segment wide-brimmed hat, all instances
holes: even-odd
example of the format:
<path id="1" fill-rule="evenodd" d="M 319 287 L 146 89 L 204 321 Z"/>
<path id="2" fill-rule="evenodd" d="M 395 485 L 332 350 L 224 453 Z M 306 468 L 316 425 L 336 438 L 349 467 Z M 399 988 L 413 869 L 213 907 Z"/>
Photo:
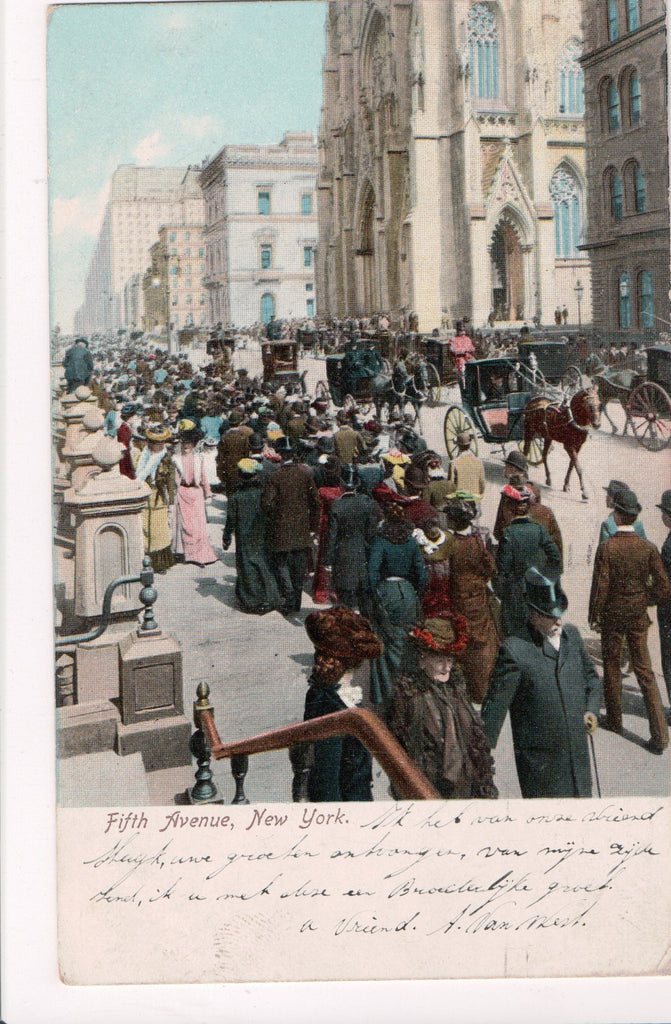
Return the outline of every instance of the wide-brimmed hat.
<path id="1" fill-rule="evenodd" d="M 638 515 L 641 510 L 641 506 L 634 492 L 630 488 L 625 487 L 613 495 L 613 509 L 627 515 Z"/>
<path id="2" fill-rule="evenodd" d="M 153 424 L 149 425 L 146 425 L 144 435 L 147 441 L 152 443 L 167 442 L 172 440 L 173 435 L 169 428 L 161 424 Z"/>
<path id="3" fill-rule="evenodd" d="M 614 479 L 609 481 L 609 484 L 603 488 L 609 496 L 613 497 L 622 490 L 628 488 L 628 485 L 622 481 L 616 480 Z"/>
<path id="4" fill-rule="evenodd" d="M 180 443 L 196 445 L 203 437 L 203 433 L 196 427 L 189 429 L 182 429 L 181 426 L 178 430 L 177 439 Z"/>
<path id="5" fill-rule="evenodd" d="M 444 500 L 443 510 L 448 519 L 455 520 L 464 520 L 469 523 L 477 516 L 478 510 L 477 502 L 473 495 L 467 492 L 458 492 L 446 496 Z"/>
<path id="6" fill-rule="evenodd" d="M 522 452 L 516 449 L 512 449 L 505 457 L 503 461 L 505 466 L 505 464 L 513 466 L 522 472 L 527 472 L 528 468 L 527 460 Z"/>
<path id="7" fill-rule="evenodd" d="M 664 512 L 671 515 L 671 490 L 666 490 L 662 495 L 660 503 L 655 506 L 659 508 Z"/>
<path id="8" fill-rule="evenodd" d="M 381 457 L 383 461 L 387 462 L 393 465 L 407 465 L 411 461 L 409 456 L 395 448 L 390 448 L 388 452 L 383 453 Z"/>
<path id="9" fill-rule="evenodd" d="M 249 458 L 243 458 L 237 462 L 237 468 L 242 475 L 247 476 L 252 476 L 263 469 L 259 462 Z"/>
<path id="10" fill-rule="evenodd" d="M 452 609 L 446 592 L 440 588 L 429 590 L 422 600 L 423 621 L 412 629 L 409 634 L 410 638 L 419 648 L 430 652 L 455 655 L 464 651 L 468 644 L 469 638 L 467 620 Z"/>
<path id="11" fill-rule="evenodd" d="M 353 667 L 365 660 L 379 657 L 383 649 L 383 644 L 373 631 L 368 620 L 358 613 L 344 606 L 337 606 L 333 608 L 311 612 L 306 616 L 305 627 L 309 637 L 318 652 L 334 657 L 345 667 Z"/>
<path id="12" fill-rule="evenodd" d="M 549 618 L 558 618 L 565 612 L 568 605 L 568 600 L 561 587 L 559 580 L 553 580 L 544 576 L 536 567 L 530 567 L 525 574 L 523 584 L 524 599 L 528 607 Z"/>

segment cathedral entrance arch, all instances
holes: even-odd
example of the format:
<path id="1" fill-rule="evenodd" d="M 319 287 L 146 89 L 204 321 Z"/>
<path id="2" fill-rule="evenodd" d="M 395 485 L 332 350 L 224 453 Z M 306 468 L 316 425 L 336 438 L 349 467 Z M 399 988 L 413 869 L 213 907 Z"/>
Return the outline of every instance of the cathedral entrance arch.
<path id="1" fill-rule="evenodd" d="M 369 188 L 362 207 L 360 230 L 360 246 L 358 250 L 358 256 L 360 257 L 362 294 L 362 311 L 365 315 L 369 315 L 379 307 L 376 273 L 375 228 L 375 198 L 372 188 Z"/>
<path id="2" fill-rule="evenodd" d="M 496 320 L 509 321 L 523 319 L 527 315 L 525 289 L 525 252 L 530 248 L 523 243 L 520 226 L 506 210 L 497 222 L 490 240 L 491 307 Z"/>

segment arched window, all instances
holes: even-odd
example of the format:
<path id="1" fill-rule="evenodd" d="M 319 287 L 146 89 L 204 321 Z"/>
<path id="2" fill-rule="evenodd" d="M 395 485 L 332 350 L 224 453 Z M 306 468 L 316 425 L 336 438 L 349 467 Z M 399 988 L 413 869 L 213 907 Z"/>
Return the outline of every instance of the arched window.
<path id="1" fill-rule="evenodd" d="M 633 170 L 634 202 L 634 206 L 636 213 L 644 213 L 646 210 L 646 184 L 644 174 L 639 164 L 636 164 Z"/>
<path id="2" fill-rule="evenodd" d="M 608 38 L 611 42 L 616 40 L 619 36 L 618 0 L 608 0 L 607 13 L 608 11 Z"/>
<path id="3" fill-rule="evenodd" d="M 560 165 L 553 174 L 550 183 L 550 194 L 554 209 L 556 252 L 557 258 L 567 258 L 577 256 L 578 251 L 577 247 L 581 239 L 582 231 L 581 205 L 579 185 L 574 175 L 564 165 Z"/>
<path id="4" fill-rule="evenodd" d="M 579 64 L 579 59 L 581 50 L 580 45 L 576 39 L 571 39 L 565 48 L 560 58 L 558 67 L 559 73 L 559 83 L 558 104 L 560 113 L 580 115 L 584 113 L 583 74 Z"/>
<path id="5" fill-rule="evenodd" d="M 628 86 L 629 110 L 629 122 L 631 126 L 636 126 L 640 124 L 641 120 L 641 88 L 639 75 L 635 70 L 630 74 Z"/>
<path id="6" fill-rule="evenodd" d="M 622 179 L 619 173 L 614 169 L 610 169 L 607 175 L 607 186 L 611 216 L 613 220 L 619 221 L 623 218 L 624 202 L 624 192 Z"/>
<path id="7" fill-rule="evenodd" d="M 627 26 L 629 33 L 639 28 L 640 23 L 639 10 L 639 0 L 627 0 L 626 4 L 627 22 Z"/>
<path id="8" fill-rule="evenodd" d="M 629 276 L 626 272 L 620 275 L 618 283 L 619 309 L 619 325 L 621 329 L 629 329 L 631 326 L 631 310 L 630 281 Z"/>
<path id="9" fill-rule="evenodd" d="M 498 99 L 500 95 L 499 70 L 499 51 L 500 47 L 498 19 L 490 4 L 481 2 L 471 5 L 468 16 L 468 36 L 472 95 L 474 99 Z"/>
<path id="10" fill-rule="evenodd" d="M 637 284 L 637 301 L 639 324 L 640 329 L 650 329 L 654 327 L 654 290 L 652 273 L 649 271 L 643 271 L 638 275 Z"/>
<path id="11" fill-rule="evenodd" d="M 607 97 L 608 109 L 608 128 L 610 132 L 615 132 L 620 130 L 621 126 L 621 119 L 620 96 L 617 85 L 612 81 L 608 85 Z"/>
<path id="12" fill-rule="evenodd" d="M 275 316 L 275 301 L 274 296 L 270 293 L 264 293 L 261 298 L 260 309 L 261 321 L 264 323 L 269 323 L 271 316 Z"/>

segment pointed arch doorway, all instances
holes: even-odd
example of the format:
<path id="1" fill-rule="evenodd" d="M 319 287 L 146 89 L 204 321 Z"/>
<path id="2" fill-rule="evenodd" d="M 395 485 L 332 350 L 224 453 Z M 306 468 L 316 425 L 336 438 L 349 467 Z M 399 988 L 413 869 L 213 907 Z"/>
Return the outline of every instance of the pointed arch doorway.
<path id="1" fill-rule="evenodd" d="M 510 321 L 524 318 L 526 314 L 524 262 L 524 250 L 520 237 L 520 229 L 509 216 L 504 214 L 498 221 L 492 235 L 490 245 L 491 305 L 496 320 Z"/>

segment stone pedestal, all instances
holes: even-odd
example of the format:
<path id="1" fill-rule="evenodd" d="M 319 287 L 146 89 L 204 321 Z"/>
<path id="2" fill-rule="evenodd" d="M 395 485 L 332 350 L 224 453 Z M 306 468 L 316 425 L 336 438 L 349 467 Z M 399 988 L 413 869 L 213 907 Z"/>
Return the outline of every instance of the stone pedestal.
<path id="1" fill-rule="evenodd" d="M 98 701 L 104 699 L 116 701 L 120 693 L 120 675 L 119 652 L 120 644 L 128 638 L 129 623 L 125 622 L 111 624 L 101 636 L 90 642 L 78 644 L 75 653 L 76 675 L 76 698 L 78 702 Z"/>
<path id="2" fill-rule="evenodd" d="M 63 411 L 63 419 L 65 423 L 65 448 L 72 449 L 78 442 L 81 436 L 86 433 L 82 425 L 84 415 L 88 409 L 96 405 L 96 400 L 87 386 L 83 385 L 74 390 L 74 402 L 62 401 Z M 73 398 L 71 394 L 68 398 Z"/>
<path id="3" fill-rule="evenodd" d="M 84 413 L 82 420 L 82 431 L 74 445 L 70 447 L 65 443 L 61 455 L 69 462 L 72 487 L 78 492 L 90 475 L 100 471 L 93 457 L 93 451 L 105 436 L 103 432 L 104 418 L 102 411 L 98 407 L 90 406 Z"/>
<path id="4" fill-rule="evenodd" d="M 144 637 L 138 630 L 119 643 L 120 708 L 121 720 L 117 727 L 117 752 L 124 755 L 141 751 L 147 770 L 190 764 L 189 741 L 192 727 L 183 712 L 182 677 L 182 653 L 175 638 L 157 631 Z"/>
<path id="5" fill-rule="evenodd" d="M 141 515 L 151 489 L 144 482 L 131 480 L 121 475 L 118 468 L 121 446 L 111 438 L 103 438 L 92 451 L 93 461 L 104 471 L 89 477 L 78 491 L 71 487 L 64 495 L 64 509 L 75 516 L 75 614 L 85 618 L 100 616 L 105 588 L 114 579 L 140 572 L 144 551 Z M 139 610 L 142 606 L 137 597 L 137 584 L 117 588 L 112 601 L 112 612 L 125 613 Z"/>

